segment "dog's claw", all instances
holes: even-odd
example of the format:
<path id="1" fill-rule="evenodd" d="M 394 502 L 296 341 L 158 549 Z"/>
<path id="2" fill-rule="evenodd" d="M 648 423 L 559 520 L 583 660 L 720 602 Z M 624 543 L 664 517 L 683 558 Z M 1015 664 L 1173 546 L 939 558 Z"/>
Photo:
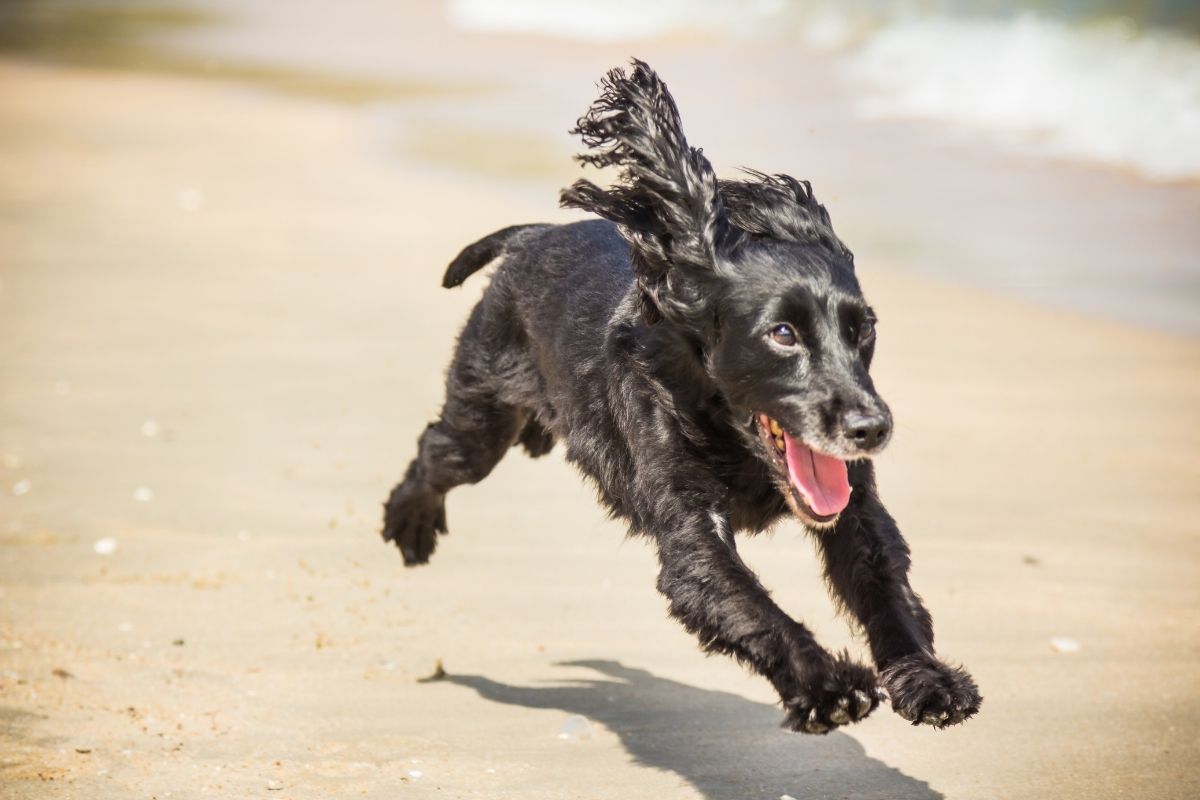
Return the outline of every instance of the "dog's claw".
<path id="1" fill-rule="evenodd" d="M 829 720 L 838 725 L 843 725 L 848 724 L 852 720 L 849 708 L 849 697 L 843 697 L 838 700 L 837 708 L 829 714 Z"/>
<path id="2" fill-rule="evenodd" d="M 923 714 L 921 720 L 922 723 L 937 727 L 941 727 L 950 716 L 949 712 L 944 710 L 940 712 L 932 711 L 928 711 Z"/>
<path id="3" fill-rule="evenodd" d="M 804 725 L 805 732 L 815 734 L 824 734 L 830 730 L 829 726 L 822 722 L 819 718 L 815 708 L 810 711 L 807 719 Z"/>
<path id="4" fill-rule="evenodd" d="M 873 705 L 870 697 L 863 690 L 855 690 L 853 694 L 855 702 L 855 711 L 854 715 L 855 719 L 861 719 L 870 711 Z"/>

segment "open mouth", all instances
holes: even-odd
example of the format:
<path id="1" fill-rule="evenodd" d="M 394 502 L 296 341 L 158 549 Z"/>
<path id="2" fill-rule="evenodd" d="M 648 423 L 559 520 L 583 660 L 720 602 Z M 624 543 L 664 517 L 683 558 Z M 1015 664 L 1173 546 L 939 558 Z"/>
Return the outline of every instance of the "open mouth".
<path id="1" fill-rule="evenodd" d="M 840 459 L 814 450 L 782 428 L 777 421 L 764 414 L 756 416 L 758 432 L 771 456 L 788 504 L 798 516 L 818 526 L 826 526 L 833 523 L 848 504 L 851 492 L 846 463 Z"/>

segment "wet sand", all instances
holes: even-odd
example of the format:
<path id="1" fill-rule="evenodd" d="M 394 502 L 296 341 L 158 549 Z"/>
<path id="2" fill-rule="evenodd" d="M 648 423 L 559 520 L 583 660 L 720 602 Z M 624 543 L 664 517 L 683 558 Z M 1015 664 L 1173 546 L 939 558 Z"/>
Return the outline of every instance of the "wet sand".
<path id="1" fill-rule="evenodd" d="M 379 503 L 411 455 L 415 436 L 440 403 L 440 378 L 455 332 L 484 282 L 450 293 L 437 288 L 443 266 L 464 243 L 510 222 L 567 219 L 552 196 L 398 154 L 380 155 L 378 121 L 324 101 L 279 98 L 242 85 L 9 63 L 0 64 L 0 456 L 0 783 L 5 797 L 270 797 L 754 798 L 1189 798 L 1200 793 L 1197 683 L 1200 678 L 1200 461 L 1200 344 L 924 280 L 861 258 L 863 283 L 883 318 L 876 379 L 899 419 L 895 443 L 879 461 L 883 491 L 915 550 L 914 582 L 936 615 L 940 652 L 971 667 L 987 698 L 979 718 L 948 732 L 913 729 L 884 709 L 848 730 L 817 739 L 781 733 L 769 686 L 724 659 L 705 659 L 665 613 L 648 547 L 624 540 L 559 455 L 532 463 L 514 452 L 485 483 L 455 491 L 447 506 L 452 529 L 429 567 L 408 572 L 377 537 Z M 825 597 L 806 535 L 790 524 L 744 548 L 783 607 L 807 620 L 826 644 L 862 652 Z M 584 739 L 560 739 L 569 716 L 591 720 Z M 1071 637 L 1079 652 L 1055 652 L 1051 637 Z M 93 549 L 106 536 L 118 543 L 111 556 Z M 447 679 L 421 683 L 441 660 Z"/>

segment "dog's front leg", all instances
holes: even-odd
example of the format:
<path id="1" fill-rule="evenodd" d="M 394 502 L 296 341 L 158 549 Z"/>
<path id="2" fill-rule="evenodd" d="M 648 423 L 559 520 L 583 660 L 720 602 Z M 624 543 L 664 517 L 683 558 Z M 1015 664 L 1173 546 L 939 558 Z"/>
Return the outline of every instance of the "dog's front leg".
<path id="1" fill-rule="evenodd" d="M 818 537 L 829 583 L 843 605 L 864 629 L 883 685 L 889 693 L 895 711 L 914 724 L 928 724 L 939 728 L 959 723 L 976 713 L 982 700 L 973 679 L 965 670 L 941 662 L 934 654 L 932 618 L 908 582 L 910 559 L 908 548 L 897 526 L 877 496 L 872 465 L 868 462 L 852 466 L 853 499 L 832 531 L 822 532 Z"/>
<path id="2" fill-rule="evenodd" d="M 697 637 L 706 651 L 730 654 L 771 681 L 781 696 L 787 716 L 783 725 L 807 733 L 825 733 L 838 726 L 862 719 L 876 707 L 881 696 L 872 669 L 849 660 L 845 654 L 834 656 L 819 645 L 805 626 L 792 619 L 773 602 L 756 577 L 736 553 L 725 516 L 715 511 L 708 513 L 682 512 L 659 527 L 656 536 L 661 567 L 657 587 L 670 601 L 670 613 Z"/>

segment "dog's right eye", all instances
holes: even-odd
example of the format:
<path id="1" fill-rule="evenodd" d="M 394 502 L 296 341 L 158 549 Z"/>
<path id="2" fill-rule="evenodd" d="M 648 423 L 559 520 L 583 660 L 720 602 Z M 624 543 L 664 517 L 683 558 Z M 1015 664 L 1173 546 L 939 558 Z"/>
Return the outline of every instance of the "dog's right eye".
<path id="1" fill-rule="evenodd" d="M 796 345 L 798 340 L 796 332 L 792 326 L 787 324 L 779 324 L 772 329 L 769 335 L 772 340 L 777 344 L 787 347 L 791 347 Z"/>

